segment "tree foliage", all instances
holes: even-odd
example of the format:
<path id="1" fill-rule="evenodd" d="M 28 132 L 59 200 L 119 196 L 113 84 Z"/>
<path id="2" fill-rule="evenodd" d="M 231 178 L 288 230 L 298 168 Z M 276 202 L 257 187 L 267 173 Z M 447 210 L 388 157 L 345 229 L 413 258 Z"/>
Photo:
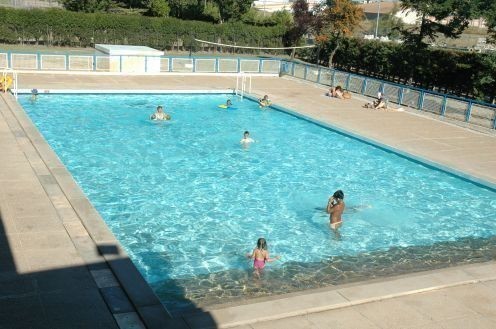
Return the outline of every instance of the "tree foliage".
<path id="1" fill-rule="evenodd" d="M 340 45 L 343 38 L 351 36 L 356 28 L 360 25 L 364 18 L 363 10 L 349 0 L 334 0 L 332 1 L 327 1 L 327 3 L 319 8 L 315 15 L 314 24 L 314 31 L 317 36 L 317 40 L 322 43 L 328 40 L 333 40 L 334 48 L 330 53 L 328 63 L 331 68 L 333 62 L 333 58 Z"/>
<path id="2" fill-rule="evenodd" d="M 427 47 L 428 43 L 434 41 L 437 36 L 441 34 L 448 38 L 458 38 L 468 25 L 469 21 L 474 15 L 474 0 L 403 0 L 401 3 L 401 8 L 406 11 L 412 11 L 418 14 L 419 24 L 412 26 L 404 27 L 401 31 L 405 42 L 417 48 L 423 48 Z"/>
<path id="3" fill-rule="evenodd" d="M 415 86 L 466 97 L 471 97 L 490 102 L 496 98 L 496 54 L 482 54 L 470 52 L 462 52 L 440 49 L 423 48 L 413 51 L 409 45 L 350 38 L 344 38 L 334 57 L 335 63 L 334 67 L 347 71 L 374 77 L 398 83 L 407 83 L 412 82 Z M 317 54 L 313 51 L 303 50 L 298 53 L 304 60 L 315 63 L 317 62 Z M 334 40 L 329 40 L 323 47 L 323 58 L 327 58 L 334 49 Z"/>
<path id="4" fill-rule="evenodd" d="M 262 47 L 281 47 L 286 28 L 279 26 L 261 27 L 244 24 L 240 22 L 230 22 L 223 24 L 215 24 L 197 21 L 189 21 L 168 17 L 150 17 L 135 15 L 126 15 L 102 13 L 80 13 L 56 9 L 39 9 L 25 10 L 0 7 L 0 16 L 2 20 L 0 27 L 0 42 L 14 44 L 19 43 L 32 43 L 49 45 L 89 47 L 96 43 L 124 44 L 145 45 L 160 49 L 189 50 L 190 44 L 198 50 L 202 47 L 208 46 L 193 43 L 193 37 L 205 40 L 213 40 L 224 43 L 236 43 L 240 45 L 258 45 Z M 221 51 L 219 47 L 209 47 L 209 51 Z"/>
<path id="5" fill-rule="evenodd" d="M 101 11 L 107 11 L 116 5 L 115 1 L 111 0 L 62 0 L 62 5 L 67 9 L 73 11 L 79 11 L 91 13 Z"/>
<path id="6" fill-rule="evenodd" d="M 148 12 L 151 16 L 160 17 L 164 17 L 168 16 L 170 12 L 170 8 L 168 4 L 165 0 L 148 0 L 147 2 Z"/>
<path id="7" fill-rule="evenodd" d="M 492 0 L 474 0 L 476 3 L 476 12 L 477 16 L 483 17 L 485 20 L 488 27 L 488 31 L 491 37 L 492 41 L 496 43 L 496 1 Z"/>

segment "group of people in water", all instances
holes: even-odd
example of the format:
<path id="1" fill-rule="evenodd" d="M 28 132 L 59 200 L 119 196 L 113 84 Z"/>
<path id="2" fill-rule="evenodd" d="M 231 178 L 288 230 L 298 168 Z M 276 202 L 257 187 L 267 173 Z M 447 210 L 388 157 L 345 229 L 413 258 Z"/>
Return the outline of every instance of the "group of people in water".
<path id="1" fill-rule="evenodd" d="M 253 259 L 253 265 L 254 273 L 256 277 L 260 277 L 261 273 L 264 268 L 266 263 L 275 261 L 280 259 L 282 256 L 275 256 L 272 258 L 270 257 L 268 249 L 266 240 L 263 238 L 258 238 L 256 246 L 251 253 L 246 255 L 249 259 Z M 338 228 L 342 225 L 342 215 L 345 209 L 344 194 L 343 190 L 337 190 L 329 199 L 327 204 L 326 211 L 329 215 L 330 227 L 336 232 Z"/>
<path id="2" fill-rule="evenodd" d="M 326 207 L 326 211 L 329 215 L 329 221 L 331 229 L 335 231 L 342 225 L 342 215 L 345 209 L 344 194 L 342 190 L 337 190 L 329 199 Z M 253 264 L 254 274 L 259 278 L 266 263 L 275 261 L 280 259 L 280 256 L 270 257 L 266 240 L 263 238 L 258 238 L 256 246 L 251 253 L 246 255 L 248 258 L 253 259 Z M 171 116 L 163 111 L 163 106 L 158 106 L 155 113 L 150 116 L 150 119 L 156 121 L 170 120 Z M 245 130 L 243 136 L 240 141 L 240 145 L 247 146 L 256 141 L 250 137 L 250 132 Z M 338 86 L 330 91 L 330 96 L 346 99 L 344 98 L 345 93 L 340 86 Z M 259 104 L 260 108 L 264 108 L 270 106 L 271 102 L 266 94 L 263 98 L 259 99 Z M 228 108 L 232 106 L 231 100 L 227 100 L 224 108 Z"/>

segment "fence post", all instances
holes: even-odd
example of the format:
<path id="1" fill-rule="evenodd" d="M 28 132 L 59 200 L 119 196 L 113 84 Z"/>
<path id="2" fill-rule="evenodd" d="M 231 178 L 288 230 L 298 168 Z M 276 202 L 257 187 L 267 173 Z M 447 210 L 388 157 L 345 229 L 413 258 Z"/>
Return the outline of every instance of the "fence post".
<path id="1" fill-rule="evenodd" d="M 218 73 L 219 71 L 219 60 L 217 57 L 215 60 L 215 73 Z"/>
<path id="2" fill-rule="evenodd" d="M 119 58 L 119 72 L 122 72 L 122 55 L 120 55 Z"/>
<path id="3" fill-rule="evenodd" d="M 321 75 L 321 71 L 322 69 L 320 66 L 318 69 L 318 73 L 317 80 L 316 82 L 320 84 Z"/>
<path id="4" fill-rule="evenodd" d="M 292 64 L 291 72 L 291 74 L 294 78 L 295 72 L 295 63 L 294 62 L 290 64 Z"/>
<path id="5" fill-rule="evenodd" d="M 447 105 L 447 98 L 445 95 L 443 98 L 443 102 L 441 108 L 441 116 L 445 116 L 446 109 Z"/>
<path id="6" fill-rule="evenodd" d="M 493 129 L 496 129 L 496 109 L 494 112 L 493 127 Z"/>
<path id="7" fill-rule="evenodd" d="M 170 57 L 168 57 L 168 71 L 171 72 L 172 72 L 172 71 L 173 67 L 172 69 L 173 59 Z"/>
<path id="8" fill-rule="evenodd" d="M 92 64 L 93 68 L 93 71 L 96 71 L 96 67 L 97 65 L 96 58 L 97 60 L 95 53 L 93 56 L 93 66 Z"/>
<path id="9" fill-rule="evenodd" d="M 304 76 L 304 80 L 308 79 L 307 78 L 308 65 L 305 65 Z"/>
<path id="10" fill-rule="evenodd" d="M 148 73 L 148 56 L 145 56 L 144 60 L 145 62 L 144 61 L 145 66 L 144 71 L 145 69 L 145 73 Z"/>
<path id="11" fill-rule="evenodd" d="M 7 68 L 12 69 L 12 55 L 11 51 L 8 51 L 7 54 Z"/>
<path id="12" fill-rule="evenodd" d="M 361 94 L 364 95 L 366 91 L 367 85 L 367 78 L 365 78 L 363 82 L 362 87 Z"/>
<path id="13" fill-rule="evenodd" d="M 404 92 L 404 88 L 402 87 L 400 87 L 398 91 L 398 99 L 399 105 L 402 105 L 403 101 Z"/>
<path id="14" fill-rule="evenodd" d="M 66 54 L 65 57 L 65 69 L 68 70 L 70 69 L 70 58 L 69 54 Z"/>
<path id="15" fill-rule="evenodd" d="M 421 91 L 417 106 L 418 107 L 417 109 L 422 111 L 423 110 L 424 98 L 425 93 L 422 91 Z"/>
<path id="16" fill-rule="evenodd" d="M 259 59 L 259 68 L 258 72 L 261 73 L 262 71 L 262 61 L 263 60 Z"/>
<path id="17" fill-rule="evenodd" d="M 335 69 L 331 69 L 334 71 L 332 71 L 331 82 L 331 86 L 335 86 L 335 73 L 336 73 Z"/>
<path id="18" fill-rule="evenodd" d="M 351 76 L 351 74 L 348 74 L 345 85 L 345 89 L 348 90 L 349 88 Z"/>
<path id="19" fill-rule="evenodd" d="M 469 122 L 471 115 L 473 102 L 472 104 L 471 100 L 468 104 L 465 119 L 466 122 Z"/>
<path id="20" fill-rule="evenodd" d="M 240 73 L 241 67 L 241 60 L 238 56 L 237 63 L 237 73 Z"/>
<path id="21" fill-rule="evenodd" d="M 196 58 L 192 58 L 192 65 L 193 63 L 192 67 L 193 65 L 192 69 L 193 73 L 196 72 Z"/>
<path id="22" fill-rule="evenodd" d="M 37 70 L 41 70 L 41 55 L 38 51 L 36 55 L 37 61 Z"/>

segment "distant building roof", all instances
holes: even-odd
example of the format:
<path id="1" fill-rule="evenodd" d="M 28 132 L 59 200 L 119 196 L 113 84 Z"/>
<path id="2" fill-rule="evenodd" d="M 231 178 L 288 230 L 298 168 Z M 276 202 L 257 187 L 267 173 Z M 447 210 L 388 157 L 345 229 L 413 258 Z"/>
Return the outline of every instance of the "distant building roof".
<path id="1" fill-rule="evenodd" d="M 143 46 L 116 45 L 100 44 L 95 44 L 95 49 L 109 55 L 114 55 L 131 56 L 135 55 L 142 56 L 160 56 L 164 55 L 164 52 L 149 47 Z"/>

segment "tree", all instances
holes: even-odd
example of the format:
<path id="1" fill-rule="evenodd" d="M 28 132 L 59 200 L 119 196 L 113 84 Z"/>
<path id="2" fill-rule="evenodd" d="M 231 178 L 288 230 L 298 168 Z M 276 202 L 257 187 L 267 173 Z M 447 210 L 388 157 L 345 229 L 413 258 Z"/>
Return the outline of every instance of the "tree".
<path id="1" fill-rule="evenodd" d="M 363 10 L 349 0 L 333 0 L 320 7 L 316 13 L 316 17 L 314 23 L 314 31 L 316 35 L 316 39 L 319 44 L 323 45 L 332 39 L 333 48 L 329 56 L 329 67 L 332 67 L 334 55 L 340 46 L 343 38 L 351 36 L 356 28 L 360 25 L 364 18 Z"/>
<path id="2" fill-rule="evenodd" d="M 313 23 L 313 13 L 309 9 L 308 4 L 306 0 L 295 0 L 292 5 L 293 17 L 293 21 L 292 26 L 288 29 L 284 38 L 284 42 L 286 46 L 296 46 L 301 37 L 310 30 L 311 26 Z M 291 56 L 293 59 L 295 52 L 294 48 Z"/>
<path id="3" fill-rule="evenodd" d="M 107 11 L 116 5 L 115 1 L 109 0 L 62 0 L 63 5 L 67 10 L 76 11 L 88 12 Z"/>
<path id="4" fill-rule="evenodd" d="M 419 24 L 412 27 L 406 27 L 401 30 L 404 40 L 407 45 L 411 45 L 418 49 L 428 47 L 426 41 L 434 41 L 439 34 L 443 34 L 446 38 L 456 38 L 464 31 L 474 13 L 474 6 L 472 0 L 402 0 L 401 5 L 402 10 L 411 11 L 417 13 Z M 486 0 L 489 2 L 495 2 L 492 0 Z"/>
<path id="5" fill-rule="evenodd" d="M 476 16 L 484 18 L 486 22 L 491 39 L 490 41 L 496 42 L 496 1 L 492 0 L 475 0 L 476 4 Z"/>
<path id="6" fill-rule="evenodd" d="M 151 16 L 160 17 L 164 17 L 168 16 L 170 12 L 170 8 L 168 4 L 165 0 L 148 0 L 147 6 L 148 8 L 148 14 Z"/>
<path id="7" fill-rule="evenodd" d="M 239 20 L 243 14 L 249 11 L 254 1 L 255 0 L 215 0 L 219 8 L 221 19 L 222 21 L 235 20 Z"/>

